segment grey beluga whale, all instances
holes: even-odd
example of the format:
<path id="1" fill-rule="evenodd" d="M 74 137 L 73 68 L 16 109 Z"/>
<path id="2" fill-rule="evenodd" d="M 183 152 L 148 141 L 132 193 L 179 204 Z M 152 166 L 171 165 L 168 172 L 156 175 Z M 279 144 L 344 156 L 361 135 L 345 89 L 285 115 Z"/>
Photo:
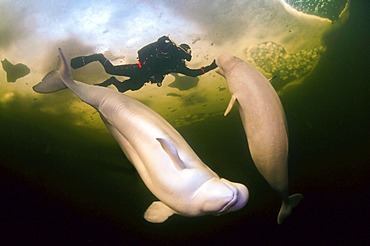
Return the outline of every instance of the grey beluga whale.
<path id="1" fill-rule="evenodd" d="M 152 203 L 144 213 L 144 217 L 148 222 L 161 223 L 168 219 L 171 215 L 176 214 L 189 217 L 210 214 L 218 215 L 238 210 L 245 206 L 249 196 L 248 189 L 242 184 L 232 182 L 220 177 L 214 172 L 201 160 L 184 139 L 169 123 L 158 114 L 140 102 L 128 96 L 108 88 L 91 85 L 72 80 L 70 68 L 66 58 L 61 49 L 59 49 L 61 59 L 57 70 L 53 70 L 44 77 L 42 81 L 33 87 L 34 91 L 41 93 L 48 93 L 68 88 L 83 101 L 96 109 L 100 114 L 103 121 L 127 157 L 134 166 L 147 187 L 159 200 Z"/>
<path id="2" fill-rule="evenodd" d="M 243 124 L 246 135 L 251 156 L 256 167 L 261 174 L 271 187 L 278 193 L 282 200 L 282 204 L 277 219 L 277 223 L 281 224 L 303 197 L 301 194 L 288 195 L 288 166 L 287 162 L 288 154 L 288 132 L 286 119 L 284 109 L 278 96 L 271 84 L 258 70 L 251 65 L 236 57 L 231 55 L 224 54 L 218 57 L 216 62 L 219 68 L 219 73 L 226 78 L 230 92 L 232 96 L 228 106 L 224 114 L 226 116 L 232 108 L 235 102 L 237 102 L 240 116 Z"/>

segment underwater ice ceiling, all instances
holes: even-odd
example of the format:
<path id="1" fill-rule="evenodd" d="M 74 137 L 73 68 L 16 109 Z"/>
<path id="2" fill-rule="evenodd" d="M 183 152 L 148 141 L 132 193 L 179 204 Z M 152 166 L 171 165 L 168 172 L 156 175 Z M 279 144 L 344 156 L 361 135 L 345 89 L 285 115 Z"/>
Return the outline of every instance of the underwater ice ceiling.
<path id="1" fill-rule="evenodd" d="M 348 1 L 346 0 L 285 0 L 285 2 L 293 8 L 299 11 L 307 14 L 314 15 L 324 18 L 327 18 L 333 21 L 335 21 L 339 19 L 342 12 L 346 5 Z"/>
<path id="2" fill-rule="evenodd" d="M 63 92 L 52 96 L 35 94 L 31 87 L 41 80 L 45 74 L 56 66 L 58 54 L 56 49 L 61 46 L 69 58 L 80 55 L 102 52 L 116 64 L 135 63 L 138 49 L 164 35 L 169 35 L 176 43 L 187 43 L 192 47 L 193 59 L 187 66 L 195 68 L 206 65 L 223 53 L 231 53 L 257 66 L 268 78 L 275 77 L 271 82 L 281 95 L 285 90 L 298 86 L 315 67 L 326 48 L 322 39 L 325 34 L 345 21 L 348 12 L 349 0 L 316 0 L 304 1 L 284 0 L 204 1 L 193 0 L 187 1 L 157 0 L 125 1 L 42 1 L 2 0 L 0 4 L 0 60 L 9 62 L 0 69 L 0 107 L 4 107 L 13 101 L 31 108 L 30 100 L 39 112 L 49 112 L 55 114 L 68 114 L 74 119 L 72 124 L 101 126 L 99 117 L 93 110 L 85 106 L 73 95 Z M 222 113 L 225 109 L 230 96 L 224 79 L 213 71 L 196 79 L 175 75 L 168 75 L 162 87 L 148 84 L 139 91 L 126 93 L 145 103 L 161 114 L 174 125 L 183 125 Z M 109 77 L 98 64 L 92 64 L 73 72 L 74 79 L 91 84 L 100 82 Z"/>

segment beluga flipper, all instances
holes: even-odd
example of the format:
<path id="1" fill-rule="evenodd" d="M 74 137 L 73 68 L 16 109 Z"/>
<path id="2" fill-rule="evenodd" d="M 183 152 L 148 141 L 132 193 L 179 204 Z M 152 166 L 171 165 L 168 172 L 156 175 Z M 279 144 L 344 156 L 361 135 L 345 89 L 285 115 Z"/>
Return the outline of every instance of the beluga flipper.
<path id="1" fill-rule="evenodd" d="M 288 151 L 288 135 L 287 124 L 283 107 L 279 98 L 273 87 L 269 82 L 256 68 L 240 59 L 231 55 L 221 55 L 217 60 L 217 65 L 221 71 L 220 74 L 226 78 L 232 97 L 224 115 L 228 114 L 237 100 L 240 115 L 246 135 L 251 155 L 255 165 L 258 170 L 273 189 L 278 193 L 282 200 L 282 205 L 276 223 L 281 224 L 303 197 L 301 194 L 288 195 L 288 167 L 287 163 Z"/>
<path id="2" fill-rule="evenodd" d="M 82 100 L 96 109 L 100 114 L 103 121 L 127 157 L 135 167 L 146 186 L 159 200 L 150 205 L 143 217 L 152 223 L 160 223 L 165 221 L 173 214 L 178 214 L 184 216 L 200 216 L 206 214 L 213 214 L 217 215 L 238 210 L 246 205 L 249 195 L 248 190 L 244 185 L 221 178 L 205 164 L 201 160 L 183 138 L 165 119 L 145 105 L 130 97 L 109 88 L 85 84 L 72 79 L 69 64 L 61 49 L 59 50 L 62 60 L 57 69 L 51 72 L 38 84 L 33 87 L 36 92 L 43 93 L 48 93 L 67 88 L 69 89 Z"/>

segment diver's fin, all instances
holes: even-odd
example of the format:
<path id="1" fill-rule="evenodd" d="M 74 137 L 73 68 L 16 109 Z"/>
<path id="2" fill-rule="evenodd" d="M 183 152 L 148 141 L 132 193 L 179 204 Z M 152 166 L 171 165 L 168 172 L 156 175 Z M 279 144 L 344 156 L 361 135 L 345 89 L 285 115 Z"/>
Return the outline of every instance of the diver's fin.
<path id="1" fill-rule="evenodd" d="M 185 169 L 186 167 L 182 160 L 180 158 L 178 154 L 178 152 L 176 148 L 169 140 L 162 138 L 157 138 L 162 147 L 168 155 L 169 157 L 177 168 L 180 170 Z"/>
<path id="2" fill-rule="evenodd" d="M 144 218 L 148 221 L 154 223 L 161 223 L 165 221 L 176 212 L 162 202 L 160 201 L 156 201 L 151 204 L 145 212 L 144 214 Z"/>
<path id="3" fill-rule="evenodd" d="M 232 95 L 231 99 L 230 100 L 227 108 L 224 113 L 224 117 L 225 115 L 226 117 L 231 110 L 234 104 L 237 99 L 236 96 Z"/>
<path id="4" fill-rule="evenodd" d="M 71 60 L 70 64 L 73 69 L 75 69 L 80 68 L 86 65 L 85 62 L 84 56 L 78 56 L 80 57 L 76 57 L 72 59 Z"/>
<path id="5" fill-rule="evenodd" d="M 296 194 L 294 194 L 288 197 L 289 201 L 288 204 L 283 202 L 277 218 L 277 223 L 280 224 L 291 214 L 293 208 L 297 206 L 299 202 L 303 199 L 303 195 L 298 193 Z"/>

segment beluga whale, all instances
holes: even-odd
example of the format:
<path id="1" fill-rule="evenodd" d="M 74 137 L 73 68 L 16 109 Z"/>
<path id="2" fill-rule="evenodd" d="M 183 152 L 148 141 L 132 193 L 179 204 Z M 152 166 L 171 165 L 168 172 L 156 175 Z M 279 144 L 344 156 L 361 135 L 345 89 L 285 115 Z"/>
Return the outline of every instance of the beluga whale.
<path id="1" fill-rule="evenodd" d="M 250 152 L 253 161 L 257 169 L 272 188 L 278 193 L 282 200 L 282 204 L 277 219 L 277 223 L 281 224 L 303 197 L 301 194 L 288 195 L 288 166 L 287 162 L 288 154 L 288 132 L 285 114 L 282 104 L 277 94 L 267 78 L 262 75 L 256 68 L 242 60 L 232 55 L 225 54 L 218 57 L 216 62 L 219 68 L 219 73 L 225 77 L 232 97 L 224 114 L 226 116 L 237 101 L 240 116 L 245 131 Z"/>
<path id="2" fill-rule="evenodd" d="M 208 214 L 220 215 L 229 212 L 236 211 L 244 207 L 248 201 L 249 195 L 247 187 L 243 184 L 232 182 L 220 177 L 201 160 L 184 139 L 165 119 L 148 107 L 135 99 L 111 89 L 83 83 L 72 79 L 70 67 L 62 50 L 59 49 L 61 59 L 56 70 L 52 71 L 45 76 L 42 81 L 33 87 L 34 91 L 41 93 L 49 93 L 68 88 L 83 101 L 96 109 L 100 114 L 103 121 L 129 160 L 133 164 L 141 178 L 147 187 L 159 200 L 152 203 L 144 213 L 144 218 L 148 221 L 154 223 L 161 223 L 167 220 L 171 215 L 176 214 L 190 217 Z"/>

